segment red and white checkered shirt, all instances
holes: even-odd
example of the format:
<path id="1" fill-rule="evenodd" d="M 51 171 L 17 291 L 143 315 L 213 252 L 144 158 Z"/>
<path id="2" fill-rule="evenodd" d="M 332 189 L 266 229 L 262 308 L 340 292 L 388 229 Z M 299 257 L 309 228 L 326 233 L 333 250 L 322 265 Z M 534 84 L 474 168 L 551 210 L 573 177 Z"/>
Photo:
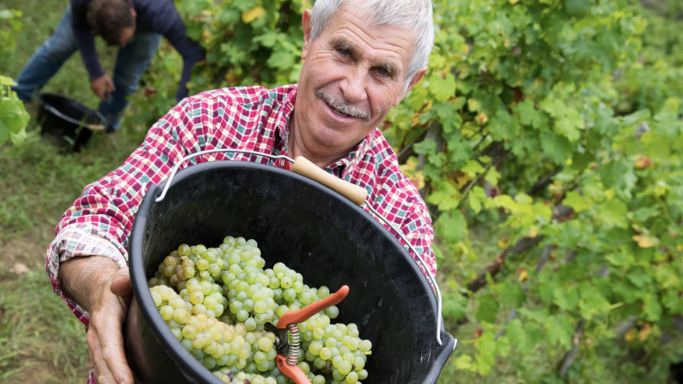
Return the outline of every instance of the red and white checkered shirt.
<path id="1" fill-rule="evenodd" d="M 205 150 L 224 148 L 242 149 L 275 155 L 288 154 L 287 139 L 297 91 L 296 84 L 270 89 L 259 87 L 228 88 L 210 91 L 185 99 L 155 123 L 150 129 L 144 141 L 122 165 L 99 180 L 87 186 L 82 194 L 65 213 L 57 227 L 57 235 L 47 251 L 46 266 L 54 291 L 64 298 L 76 316 L 86 325 L 89 319 L 87 312 L 63 293 L 57 277 L 60 263 L 77 256 L 99 255 L 111 258 L 121 267 L 126 267 L 128 240 L 138 208 L 151 183 L 159 184 L 167 178 L 174 164 L 190 154 Z M 427 208 L 415 186 L 400 172 L 397 157 L 379 129 L 375 129 L 345 157 L 327 166 L 327 171 L 345 180 L 363 187 L 369 192 L 368 204 L 403 233 L 420 255 L 411 254 L 414 258 L 422 257 L 432 275 L 436 273 L 436 263 L 431 247 L 433 231 Z M 267 158 L 244 154 L 228 154 L 219 153 L 196 157 L 182 167 L 209 161 L 228 159 L 258 162 L 287 169 L 286 160 L 271 161 Z M 395 236 L 394 229 L 387 227 Z"/>

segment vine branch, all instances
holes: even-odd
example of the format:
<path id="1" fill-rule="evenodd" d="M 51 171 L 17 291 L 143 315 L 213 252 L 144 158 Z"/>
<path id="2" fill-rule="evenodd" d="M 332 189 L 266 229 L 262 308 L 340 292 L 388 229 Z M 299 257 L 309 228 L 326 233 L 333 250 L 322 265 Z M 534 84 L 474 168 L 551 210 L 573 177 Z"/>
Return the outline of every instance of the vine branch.
<path id="1" fill-rule="evenodd" d="M 532 248 L 540 242 L 544 238 L 541 236 L 534 237 L 524 237 L 517 241 L 514 246 L 507 248 L 503 251 L 482 271 L 478 275 L 478 276 L 467 284 L 467 288 L 470 293 L 471 294 L 476 292 L 486 285 L 486 278 L 488 275 L 495 276 L 502 268 L 507 258 L 511 255 L 524 252 Z"/>
<path id="2" fill-rule="evenodd" d="M 571 367 L 578 356 L 580 343 L 583 336 L 585 324 L 585 320 L 581 319 L 578 323 L 574 334 L 572 338 L 572 346 L 571 350 L 567 352 L 562 360 L 559 365 L 559 375 L 562 377 L 566 377 L 568 371 Z"/>

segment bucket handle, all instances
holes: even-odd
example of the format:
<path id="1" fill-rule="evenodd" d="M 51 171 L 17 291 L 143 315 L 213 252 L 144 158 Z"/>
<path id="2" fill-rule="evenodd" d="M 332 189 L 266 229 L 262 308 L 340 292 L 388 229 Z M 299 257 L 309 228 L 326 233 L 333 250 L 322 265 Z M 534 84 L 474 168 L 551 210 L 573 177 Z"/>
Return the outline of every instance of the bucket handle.
<path id="1" fill-rule="evenodd" d="M 403 233 L 371 206 L 367 201 L 367 192 L 364 188 L 338 178 L 324 171 L 302 156 L 298 156 L 296 160 L 284 155 L 272 155 L 254 151 L 222 148 L 201 151 L 188 155 L 175 164 L 161 193 L 155 200 L 156 203 L 163 201 L 180 166 L 187 161 L 199 156 L 215 153 L 241 153 L 264 157 L 274 160 L 283 159 L 293 164 L 292 170 L 297 173 L 321 183 L 340 193 L 356 204 L 367 209 L 395 232 L 415 255 L 420 255 Z M 420 256 L 416 258 L 410 257 L 413 262 L 418 263 L 425 271 L 435 295 L 437 306 L 437 316 L 436 339 L 438 344 L 442 346 L 441 332 L 443 327 L 442 312 L 442 296 L 435 278 L 429 271 L 427 266 Z M 453 347 L 457 346 L 457 340 Z"/>
<path id="2" fill-rule="evenodd" d="M 92 124 L 77 120 L 69 116 L 64 114 L 53 106 L 46 103 L 42 106 L 51 113 L 64 120 L 72 124 L 76 125 L 80 127 L 85 127 L 93 131 L 104 131 L 106 127 L 102 124 Z M 102 122 L 106 120 L 102 114 L 98 111 L 93 111 Z"/>

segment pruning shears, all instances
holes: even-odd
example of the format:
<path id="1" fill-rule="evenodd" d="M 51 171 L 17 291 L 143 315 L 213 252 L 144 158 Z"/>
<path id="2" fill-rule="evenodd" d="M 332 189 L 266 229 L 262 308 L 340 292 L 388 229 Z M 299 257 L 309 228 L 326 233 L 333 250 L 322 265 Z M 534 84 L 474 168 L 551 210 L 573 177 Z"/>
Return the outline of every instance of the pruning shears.
<path id="1" fill-rule="evenodd" d="M 311 382 L 302 370 L 296 365 L 301 355 L 300 334 L 297 324 L 306 320 L 330 306 L 338 304 L 345 299 L 349 292 L 349 286 L 343 285 L 339 290 L 325 298 L 310 304 L 300 309 L 286 312 L 278 321 L 277 326 L 270 323 L 265 324 L 265 330 L 272 332 L 276 335 L 275 347 L 278 353 L 275 358 L 277 366 L 282 373 L 296 384 L 311 384 Z"/>

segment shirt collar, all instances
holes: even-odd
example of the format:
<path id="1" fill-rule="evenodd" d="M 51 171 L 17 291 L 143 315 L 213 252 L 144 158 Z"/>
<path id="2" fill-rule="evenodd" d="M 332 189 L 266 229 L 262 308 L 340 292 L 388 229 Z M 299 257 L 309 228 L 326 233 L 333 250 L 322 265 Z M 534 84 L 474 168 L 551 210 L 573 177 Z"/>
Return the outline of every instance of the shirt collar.
<path id="1" fill-rule="evenodd" d="M 368 153 L 370 148 L 371 148 L 372 138 L 376 129 L 375 129 L 361 140 L 347 155 L 339 159 L 335 162 L 329 165 L 327 168 L 339 177 L 344 177 L 354 170 L 360 161 Z"/>
<path id="2" fill-rule="evenodd" d="M 275 143 L 274 147 L 279 154 L 285 155 L 289 155 L 288 140 L 291 123 L 292 119 L 293 119 L 294 105 L 296 99 L 297 89 L 298 87 L 295 83 L 284 96 L 282 112 L 283 119 L 280 119 L 275 129 Z"/>

